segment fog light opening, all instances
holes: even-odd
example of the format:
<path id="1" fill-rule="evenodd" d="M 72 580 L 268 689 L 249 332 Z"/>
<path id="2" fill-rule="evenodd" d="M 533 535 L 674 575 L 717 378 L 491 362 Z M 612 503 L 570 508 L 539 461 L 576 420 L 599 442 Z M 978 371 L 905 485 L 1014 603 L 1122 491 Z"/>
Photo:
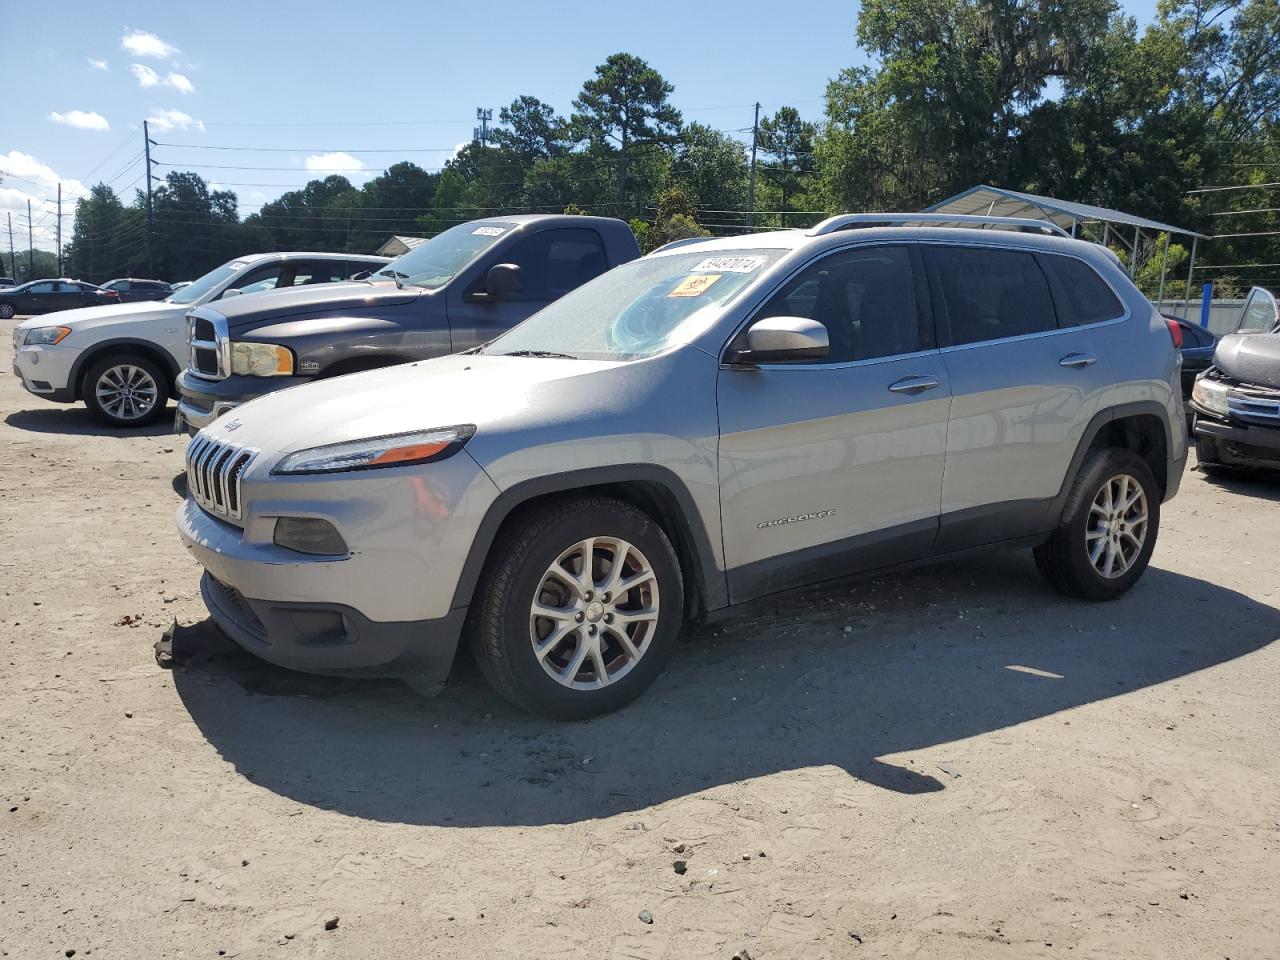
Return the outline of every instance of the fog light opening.
<path id="1" fill-rule="evenodd" d="M 350 551 L 338 531 L 329 521 L 316 518 L 288 517 L 277 517 L 272 541 L 277 545 L 303 554 L 326 556 L 346 556 Z"/>

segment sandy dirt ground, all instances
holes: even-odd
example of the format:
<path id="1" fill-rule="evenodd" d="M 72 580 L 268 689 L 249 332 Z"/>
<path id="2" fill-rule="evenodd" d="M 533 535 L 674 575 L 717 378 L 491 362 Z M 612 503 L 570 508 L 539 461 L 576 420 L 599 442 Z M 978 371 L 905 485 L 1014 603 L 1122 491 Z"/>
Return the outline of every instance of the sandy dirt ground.
<path id="1" fill-rule="evenodd" d="M 1280 957 L 1280 480 L 1186 475 L 1181 496 L 1167 506 L 1153 566 L 1130 596 L 1108 606 L 1069 602 L 1047 590 L 1026 554 L 999 555 L 804 593 L 692 632 L 655 689 L 624 712 L 586 724 L 548 724 L 508 709 L 466 662 L 442 698 L 425 702 L 397 683 L 310 678 L 273 669 L 227 647 L 205 620 L 194 564 L 173 533 L 185 443 L 161 426 L 110 436 L 83 412 L 28 397 L 9 370 L 10 322 L 0 324 L 0 865 L 0 953 L 7 957 L 536 958 L 1178 957 L 1235 959 Z M 183 626 L 175 668 L 158 667 L 152 647 L 173 620 Z"/>

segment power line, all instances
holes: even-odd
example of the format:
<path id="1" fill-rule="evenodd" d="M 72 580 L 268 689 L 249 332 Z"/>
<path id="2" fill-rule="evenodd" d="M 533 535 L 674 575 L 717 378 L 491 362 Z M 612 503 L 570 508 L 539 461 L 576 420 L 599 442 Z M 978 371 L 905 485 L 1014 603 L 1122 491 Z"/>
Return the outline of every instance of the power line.
<path id="1" fill-rule="evenodd" d="M 1215 192 L 1271 188 L 1280 187 L 1280 181 L 1256 184 L 1204 187 L 1186 191 L 1187 195 Z"/>
<path id="2" fill-rule="evenodd" d="M 414 147 L 410 148 L 298 148 L 241 146 L 182 143 L 157 142 L 155 146 L 173 147 L 187 149 L 249 152 L 271 152 L 309 154 L 338 153 L 430 153 L 441 152 L 453 154 L 457 150 L 456 146 L 429 148 Z"/>

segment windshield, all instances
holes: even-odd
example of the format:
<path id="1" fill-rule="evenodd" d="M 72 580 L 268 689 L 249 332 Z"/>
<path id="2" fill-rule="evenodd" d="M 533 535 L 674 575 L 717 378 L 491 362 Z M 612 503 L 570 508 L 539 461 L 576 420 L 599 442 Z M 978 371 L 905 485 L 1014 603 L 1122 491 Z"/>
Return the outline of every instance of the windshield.
<path id="1" fill-rule="evenodd" d="M 433 289 L 443 286 L 474 258 L 489 247 L 499 238 L 514 228 L 516 224 L 491 222 L 473 223 L 459 225 L 446 230 L 393 261 L 375 274 L 374 278 L 399 279 L 405 283 Z"/>
<path id="2" fill-rule="evenodd" d="M 616 268 L 561 298 L 486 346 L 482 352 L 491 355 L 554 355 L 597 360 L 629 360 L 647 357 L 689 340 L 717 318 L 721 309 L 745 286 L 788 252 L 782 249 L 735 250 L 718 253 L 694 248 L 691 252 L 636 260 Z"/>
<path id="3" fill-rule="evenodd" d="M 200 300 L 229 278 L 241 271 L 248 265 L 247 261 L 233 260 L 211 271 L 177 291 L 167 298 L 167 302 L 178 304 L 190 304 Z"/>

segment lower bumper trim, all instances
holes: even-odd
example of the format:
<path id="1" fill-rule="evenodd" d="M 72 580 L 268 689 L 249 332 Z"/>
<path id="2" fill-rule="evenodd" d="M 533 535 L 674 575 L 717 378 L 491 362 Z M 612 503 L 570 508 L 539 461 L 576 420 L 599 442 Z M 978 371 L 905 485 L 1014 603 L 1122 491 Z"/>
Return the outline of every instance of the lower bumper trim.
<path id="1" fill-rule="evenodd" d="M 395 677 L 407 680 L 418 692 L 438 691 L 447 681 L 467 613 L 466 608 L 456 608 L 440 619 L 404 622 L 374 622 L 351 607 L 335 604 L 270 601 L 249 598 L 205 572 L 201 580 L 201 594 L 213 619 L 231 639 L 251 654 L 278 665 L 303 672 L 340 676 Z"/>

